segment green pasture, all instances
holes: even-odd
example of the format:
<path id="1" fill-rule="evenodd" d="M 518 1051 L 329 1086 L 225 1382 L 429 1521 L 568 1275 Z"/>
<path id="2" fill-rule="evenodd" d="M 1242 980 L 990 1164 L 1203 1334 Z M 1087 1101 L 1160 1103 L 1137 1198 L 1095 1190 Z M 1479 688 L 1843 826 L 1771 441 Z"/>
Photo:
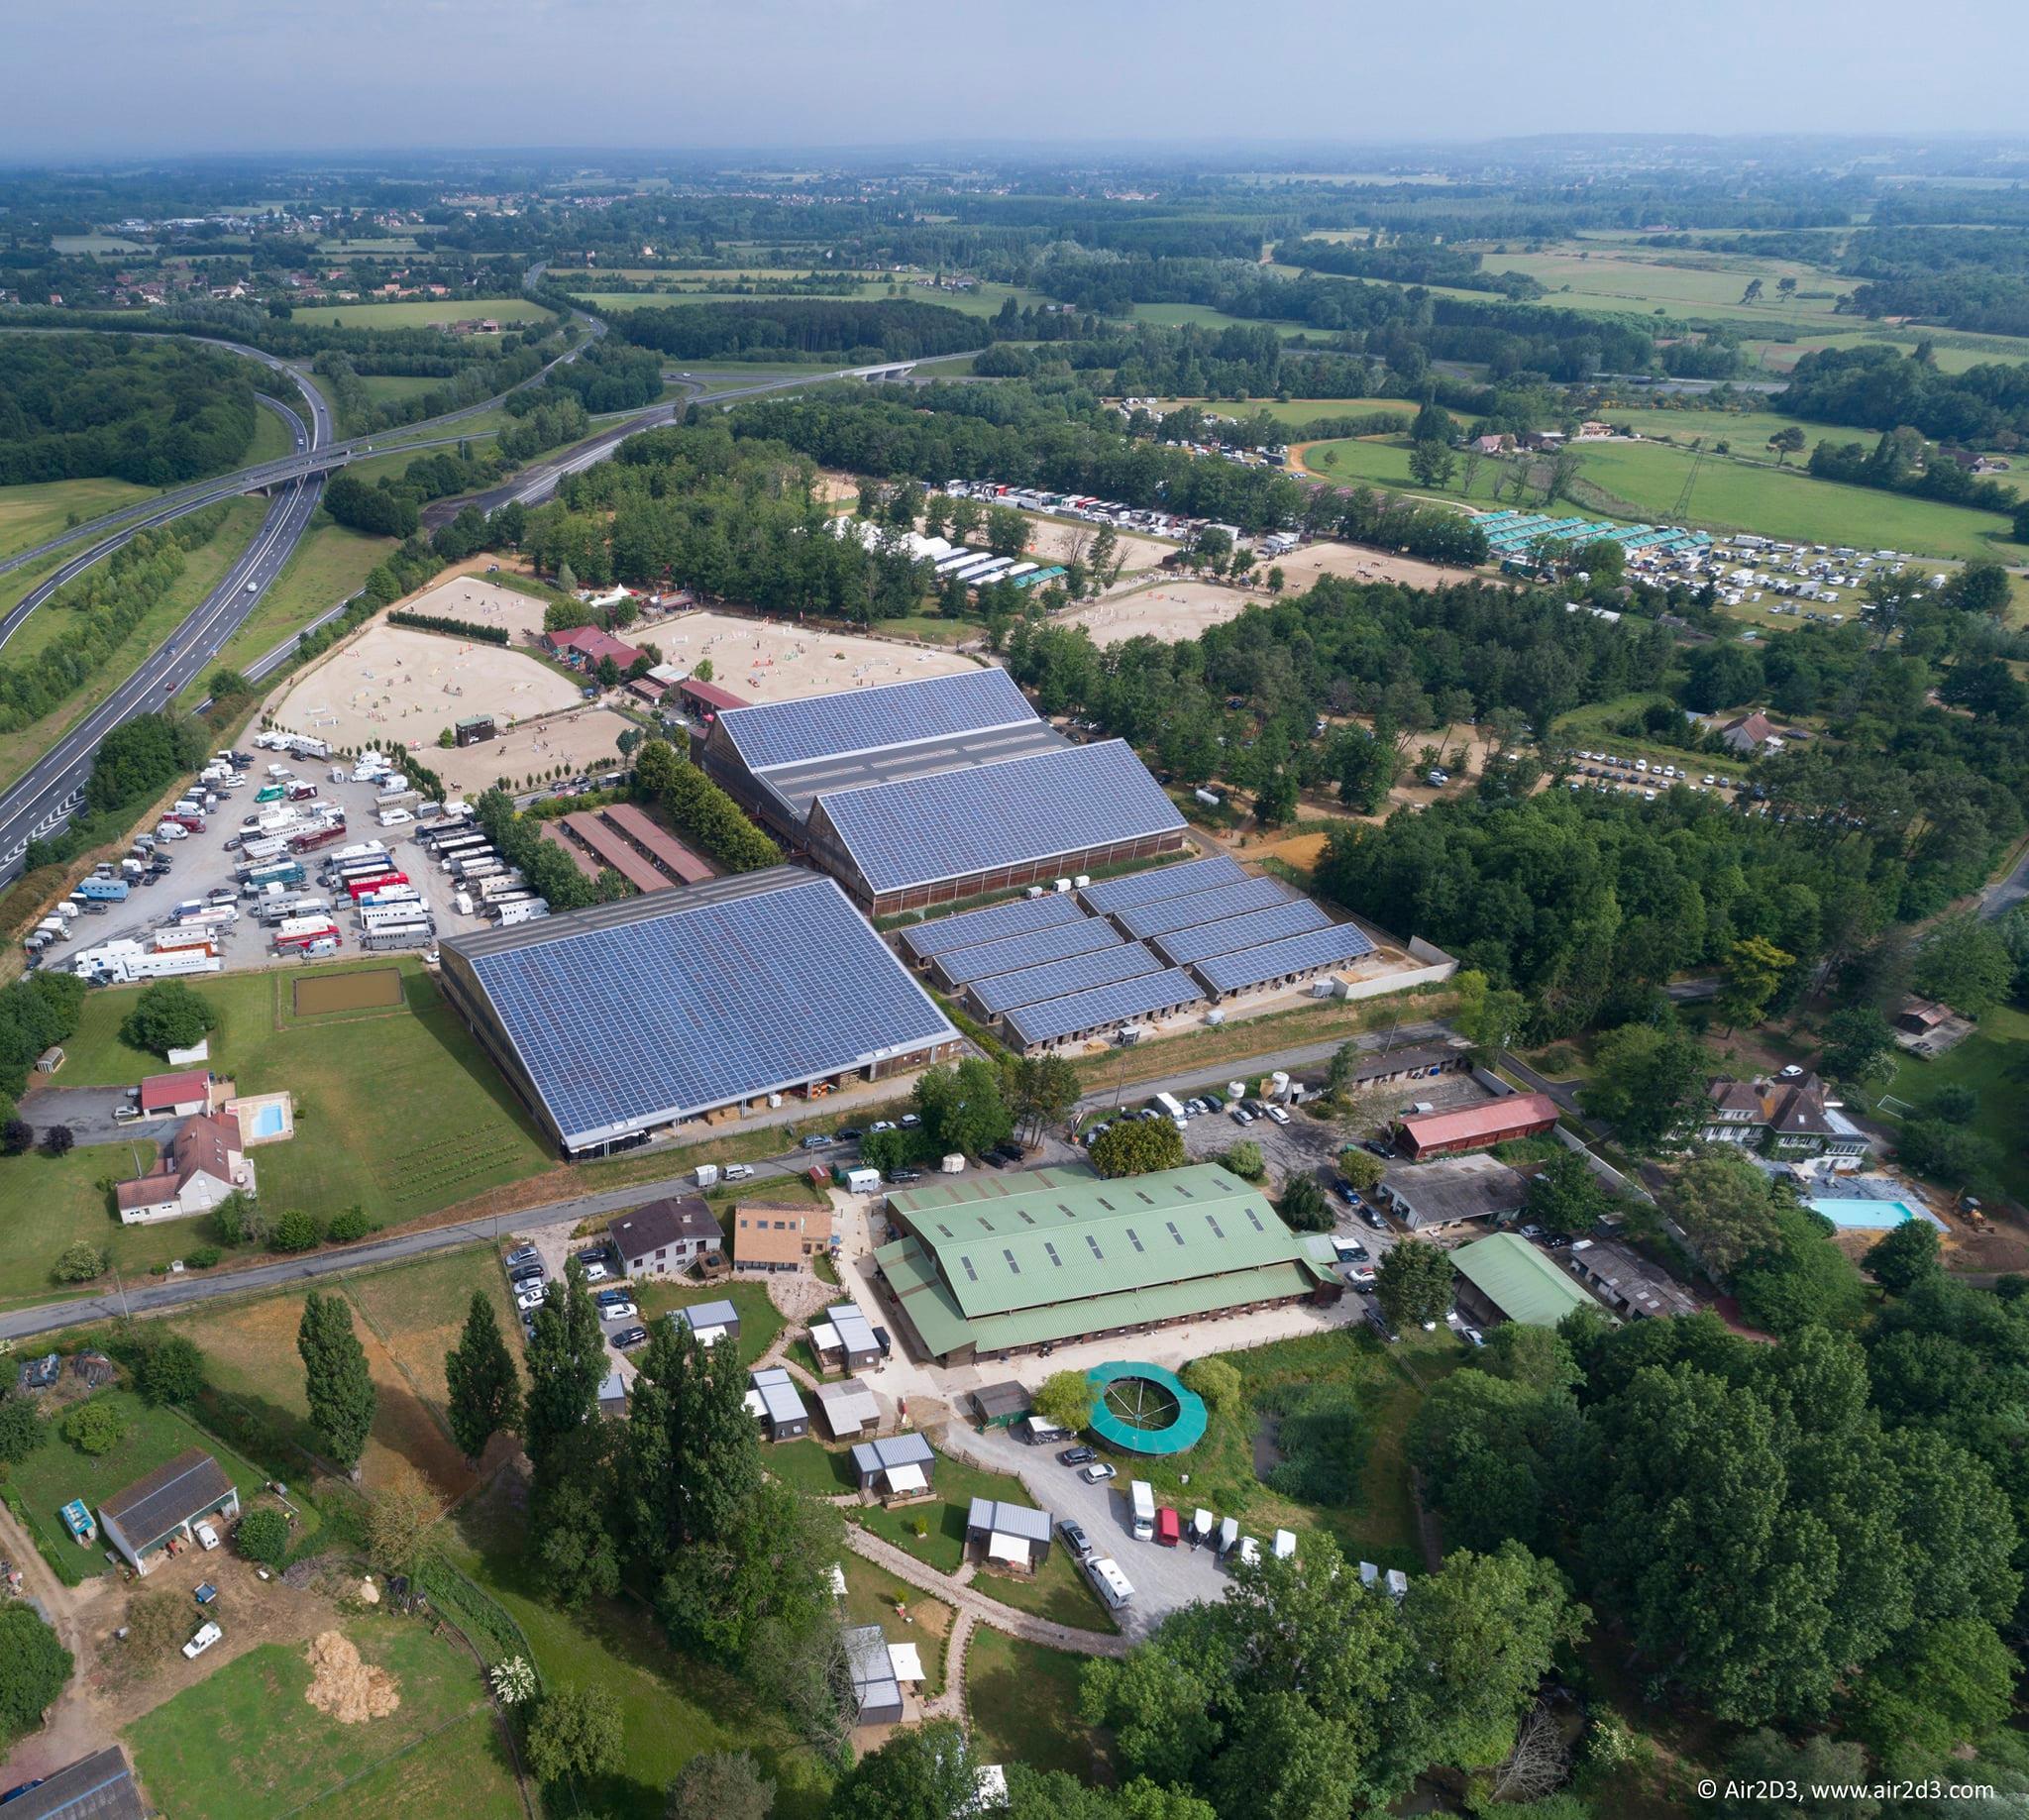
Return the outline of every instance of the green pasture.
<path id="1" fill-rule="evenodd" d="M 156 495 L 158 489 L 108 478 L 85 478 L 53 482 L 0 486 L 0 557 L 10 556 L 60 534 L 66 529 Z M 0 589 L 9 585 L 0 581 Z"/>
<path id="2" fill-rule="evenodd" d="M 554 322 L 554 314 L 529 298 L 454 298 L 350 304 L 305 303 L 294 311 L 295 320 L 307 326 L 334 326 L 374 330 L 413 328 L 487 318 L 510 324 Z"/>

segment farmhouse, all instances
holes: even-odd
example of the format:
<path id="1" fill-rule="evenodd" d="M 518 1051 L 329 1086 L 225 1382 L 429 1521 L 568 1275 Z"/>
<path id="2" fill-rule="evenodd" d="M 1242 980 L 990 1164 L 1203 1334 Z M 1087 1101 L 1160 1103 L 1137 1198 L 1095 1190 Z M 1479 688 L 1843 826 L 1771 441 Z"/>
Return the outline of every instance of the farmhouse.
<path id="1" fill-rule="evenodd" d="M 861 1440 L 879 1431 L 882 1421 L 881 1406 L 875 1392 L 859 1379 L 817 1384 L 814 1392 L 828 1432 L 835 1440 Z"/>
<path id="2" fill-rule="evenodd" d="M 1343 1285 L 1310 1256 L 1258 1191 L 1219 1165 L 1207 1163 L 1112 1182 L 1081 1166 L 1042 1168 L 1004 1179 L 971 1179 L 891 1194 L 888 1217 L 902 1235 L 874 1252 L 881 1282 L 923 1354 L 944 1364 L 962 1363 L 1081 1338 L 1148 1331 L 1176 1323 L 1296 1301 L 1336 1299 Z"/>
<path id="3" fill-rule="evenodd" d="M 777 1442 L 801 1438 L 808 1434 L 809 1417 L 795 1382 L 786 1369 L 778 1366 L 750 1372 L 750 1389 L 745 1398 L 746 1408 L 762 1425 L 770 1440 Z"/>
<path id="4" fill-rule="evenodd" d="M 912 1432 L 856 1444 L 851 1449 L 851 1458 L 860 1491 L 877 1495 L 885 1503 L 932 1495 L 935 1456 L 927 1441 L 919 1433 Z"/>
<path id="5" fill-rule="evenodd" d="M 766 1110 L 771 1096 L 800 1096 L 911 1073 L 956 1051 L 959 1035 L 832 881 L 786 865 L 445 940 L 441 947 L 445 995 L 565 1155 L 587 1157 L 632 1147 L 681 1123 L 727 1110 Z"/>
<path id="6" fill-rule="evenodd" d="M 979 1560 L 1008 1566 L 1030 1573 L 1041 1566 L 1049 1551 L 1052 1521 L 1048 1511 L 977 1496 L 971 1498 L 967 1521 L 967 1546 Z"/>
<path id="7" fill-rule="evenodd" d="M 814 1257 L 828 1254 L 835 1241 L 830 1206 L 792 1205 L 764 1202 L 742 1202 L 735 1213 L 733 1234 L 733 1266 L 736 1272 L 771 1273 L 798 1269 Z"/>
<path id="8" fill-rule="evenodd" d="M 1590 1297 L 1541 1250 L 1515 1233 L 1499 1232 L 1471 1241 L 1450 1253 L 1452 1263 L 1463 1280 L 1459 1292 L 1460 1307 L 1488 1322 L 1506 1320 L 1529 1325 L 1553 1326 L 1575 1308 L 1592 1306 Z"/>
<path id="9" fill-rule="evenodd" d="M 650 1202 L 612 1220 L 608 1232 L 624 1274 L 631 1278 L 669 1276 L 683 1272 L 722 1246 L 723 1236 L 719 1224 L 701 1197 L 686 1196 Z"/>
<path id="10" fill-rule="evenodd" d="M 1037 715 L 1005 670 L 981 668 L 949 676 L 718 711 L 693 751 L 705 771 L 784 841 L 830 872 L 871 915 L 880 915 L 1081 873 L 1106 864 L 1177 850 L 1184 842 L 1184 819 L 1123 741 L 1073 746 Z"/>
<path id="11" fill-rule="evenodd" d="M 14 1810 L 7 1820 L 141 1820 L 150 1810 L 141 1797 L 130 1766 L 120 1747 L 110 1746 L 8 1793 L 4 1803 Z"/>
<path id="12" fill-rule="evenodd" d="M 194 1216 L 214 1209 L 236 1190 L 252 1195 L 257 1189 L 255 1168 L 245 1155 L 239 1120 L 228 1113 L 216 1117 L 194 1116 L 184 1119 L 149 1174 L 116 1185 L 115 1197 L 122 1224 L 137 1225 Z"/>
<path id="13" fill-rule="evenodd" d="M 1488 1156 L 1475 1154 L 1388 1168 L 1375 1198 L 1391 1209 L 1399 1223 L 1411 1231 L 1426 1231 L 1478 1220 L 1498 1222 L 1520 1211 L 1528 1198 L 1528 1183 L 1517 1171 Z"/>
<path id="14" fill-rule="evenodd" d="M 105 1535 L 138 1575 L 146 1576 L 159 1553 L 173 1542 L 189 1540 L 193 1526 L 207 1517 L 237 1518 L 240 1508 L 237 1489 L 211 1454 L 193 1446 L 100 1504 L 98 1515 Z"/>
<path id="15" fill-rule="evenodd" d="M 1418 1159 L 1487 1148 L 1500 1142 L 1543 1134 L 1556 1125 L 1556 1104 L 1544 1092 L 1512 1095 L 1464 1109 L 1404 1117 L 1398 1121 L 1398 1140 L 1408 1157 Z"/>
<path id="16" fill-rule="evenodd" d="M 1785 1160 L 1824 1155 L 1858 1161 L 1870 1154 L 1867 1135 L 1826 1097 L 1825 1085 L 1813 1074 L 1805 1074 L 1793 1081 L 1716 1079 L 1707 1090 L 1711 1109 L 1700 1123 L 1699 1135 L 1708 1141 L 1752 1145 L 1772 1157 Z"/>

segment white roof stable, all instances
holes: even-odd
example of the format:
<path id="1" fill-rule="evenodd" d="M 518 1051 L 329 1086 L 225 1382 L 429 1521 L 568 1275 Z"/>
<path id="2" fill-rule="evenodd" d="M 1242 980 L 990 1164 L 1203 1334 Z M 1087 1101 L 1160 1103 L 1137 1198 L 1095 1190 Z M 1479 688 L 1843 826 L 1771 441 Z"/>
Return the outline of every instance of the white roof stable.
<path id="1" fill-rule="evenodd" d="M 779 1427 L 783 1425 L 807 1421 L 807 1413 L 795 1382 L 786 1369 L 778 1366 L 756 1371 L 750 1374 L 752 1389 L 749 1395 L 750 1404 L 758 1399 L 760 1410 L 772 1426 Z"/>
<path id="2" fill-rule="evenodd" d="M 850 1354 L 878 1351 L 879 1347 L 870 1323 L 854 1304 L 844 1303 L 825 1310 L 827 1322 L 836 1335 L 838 1344 Z"/>

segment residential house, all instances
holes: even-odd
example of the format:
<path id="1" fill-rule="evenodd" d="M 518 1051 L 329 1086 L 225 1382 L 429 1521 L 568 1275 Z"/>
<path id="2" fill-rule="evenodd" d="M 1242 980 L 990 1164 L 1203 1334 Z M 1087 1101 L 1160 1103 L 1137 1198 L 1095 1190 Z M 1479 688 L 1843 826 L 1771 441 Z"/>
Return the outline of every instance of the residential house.
<path id="1" fill-rule="evenodd" d="M 1698 1312 L 1697 1300 L 1669 1275 L 1618 1240 L 1577 1240 L 1567 1254 L 1570 1267 L 1615 1312 L 1631 1319 L 1685 1316 Z"/>
<path id="2" fill-rule="evenodd" d="M 1025 1573 L 1039 1569 L 1047 1557 L 1053 1521 L 1046 1511 L 975 1495 L 970 1502 L 967 1523 L 967 1545 L 980 1561 L 1002 1564 Z"/>
<path id="3" fill-rule="evenodd" d="M 920 1433 L 910 1432 L 858 1444 L 851 1448 L 851 1459 L 860 1491 L 879 1497 L 885 1505 L 934 1496 L 935 1453 Z"/>
<path id="4" fill-rule="evenodd" d="M 205 1518 L 236 1519 L 240 1510 L 238 1490 L 211 1454 L 193 1446 L 100 1504 L 98 1516 L 107 1538 L 141 1577 L 151 1571 L 152 1558 L 176 1541 L 189 1541 L 193 1527 Z"/>
<path id="5" fill-rule="evenodd" d="M 1762 711 L 1755 710 L 1721 724 L 1717 729 L 1721 738 L 1730 749 L 1745 756 L 1753 756 L 1759 752 L 1779 752 L 1791 735 L 1778 730 Z"/>
<path id="6" fill-rule="evenodd" d="M 826 1309 L 822 1320 L 811 1324 L 809 1337 L 820 1365 L 826 1370 L 858 1371 L 878 1366 L 884 1351 L 873 1328 L 855 1304 L 849 1302 Z"/>
<path id="7" fill-rule="evenodd" d="M 1426 1231 L 1477 1220 L 1497 1223 L 1520 1211 L 1527 1201 L 1528 1183 L 1519 1172 L 1485 1154 L 1448 1156 L 1434 1161 L 1389 1167 L 1374 1197 L 1392 1211 L 1398 1223 L 1411 1231 Z"/>
<path id="8" fill-rule="evenodd" d="M 809 1418 L 795 1381 L 784 1367 L 776 1366 L 750 1372 L 750 1389 L 745 1398 L 746 1409 L 761 1423 L 770 1440 L 778 1442 L 805 1437 L 808 1433 Z"/>
<path id="9" fill-rule="evenodd" d="M 216 1117 L 194 1116 L 184 1119 L 149 1173 L 116 1186 L 116 1201 L 122 1224 L 139 1225 L 194 1216 L 213 1210 L 233 1192 L 257 1193 L 255 1166 L 246 1157 L 238 1119 L 227 1113 Z"/>
<path id="10" fill-rule="evenodd" d="M 1815 1074 L 1807 1073 L 1789 1081 L 1762 1079 L 1750 1082 L 1721 1078 L 1712 1082 L 1707 1093 L 1711 1109 L 1699 1124 L 1698 1135 L 1707 1141 L 1752 1145 L 1770 1157 L 1786 1160 L 1817 1156 L 1861 1160 L 1870 1152 L 1867 1135 L 1826 1097 L 1826 1088 Z"/>
<path id="11" fill-rule="evenodd" d="M 778 1272 L 798 1269 L 816 1256 L 828 1253 L 835 1241 L 832 1214 L 828 1203 L 821 1206 L 743 1202 L 736 1210 L 733 1232 L 733 1266 L 736 1272 Z"/>
<path id="12" fill-rule="evenodd" d="M 629 1278 L 664 1277 L 681 1273 L 721 1248 L 724 1232 L 706 1203 L 696 1196 L 682 1196 L 650 1202 L 612 1220 L 608 1232 L 623 1271 Z"/>
<path id="13" fill-rule="evenodd" d="M 1514 452 L 1515 440 L 1512 435 L 1505 433 L 1482 435 L 1471 440 L 1468 446 L 1472 452 L 1482 456 L 1493 457 L 1505 456 Z"/>
<path id="14" fill-rule="evenodd" d="M 644 655 L 638 648 L 628 644 L 595 627 L 582 626 L 562 631 L 542 633 L 542 643 L 550 655 L 582 671 L 594 670 L 608 657 L 623 672 Z"/>
<path id="15" fill-rule="evenodd" d="M 220 1083 L 206 1070 L 200 1068 L 149 1076 L 142 1081 L 139 1092 L 140 1111 L 145 1118 L 184 1117 L 211 1113 L 220 1109 L 232 1092 L 231 1083 Z"/>

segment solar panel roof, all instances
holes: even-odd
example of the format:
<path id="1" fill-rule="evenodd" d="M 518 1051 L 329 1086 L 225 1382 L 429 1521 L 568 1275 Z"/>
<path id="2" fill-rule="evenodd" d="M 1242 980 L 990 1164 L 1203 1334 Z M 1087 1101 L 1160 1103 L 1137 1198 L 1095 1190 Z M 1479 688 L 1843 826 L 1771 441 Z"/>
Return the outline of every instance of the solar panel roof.
<path id="1" fill-rule="evenodd" d="M 752 776 L 796 820 L 805 818 L 813 802 L 821 796 L 986 765 L 996 765 L 1037 753 L 1064 749 L 1069 742 L 1045 721 L 1032 716 L 1014 724 L 930 738 L 854 753 L 829 755 L 775 767 Z"/>
<path id="2" fill-rule="evenodd" d="M 1353 924 L 1345 923 L 1228 954 L 1211 957 L 1193 966 L 1194 973 L 1214 992 L 1230 992 L 1311 968 L 1340 964 L 1374 952 L 1374 944 Z"/>
<path id="3" fill-rule="evenodd" d="M 1312 901 L 1300 899 L 1268 909 L 1180 929 L 1150 939 L 1171 964 L 1186 966 L 1203 959 L 1330 926 L 1330 919 Z"/>
<path id="4" fill-rule="evenodd" d="M 871 891 L 890 892 L 1183 829 L 1183 818 L 1125 742 L 1117 740 L 1044 752 L 1001 763 L 819 797 L 811 814 L 827 818 Z"/>
<path id="5" fill-rule="evenodd" d="M 1079 894 L 1090 910 L 1102 914 L 1110 914 L 1163 899 L 1238 881 L 1247 876 L 1236 861 L 1224 854 L 1144 871 L 1095 884 Z"/>
<path id="6" fill-rule="evenodd" d="M 1119 924 L 1131 936 L 1147 937 L 1288 903 L 1296 894 L 1278 880 L 1265 876 L 1252 878 L 1119 912 Z"/>
<path id="7" fill-rule="evenodd" d="M 1102 949 L 975 982 L 972 994 L 990 1017 L 1019 1005 L 1032 1004 L 1160 970 L 1163 963 L 1139 943 L 1122 943 L 1116 947 Z"/>
<path id="8" fill-rule="evenodd" d="M 1006 1019 L 1010 1031 L 1024 1045 L 1054 1040 L 1081 1031 L 1195 1003 L 1204 995 L 1189 975 L 1175 969 L 1166 969 L 1096 989 L 1009 1011 Z"/>
<path id="9" fill-rule="evenodd" d="M 1072 921 L 955 950 L 937 958 L 934 969 L 953 987 L 1030 968 L 1076 955 L 1125 945 L 1123 938 L 1103 919 L 1082 916 Z"/>
<path id="10" fill-rule="evenodd" d="M 471 977 L 568 1149 L 954 1038 L 955 1030 L 830 879 L 784 867 L 449 940 L 442 945 L 454 990 Z"/>
<path id="11" fill-rule="evenodd" d="M 721 711 L 716 722 L 730 736 L 751 770 L 759 771 L 819 758 L 941 737 L 1038 718 L 1008 672 L 990 666 L 947 676 Z"/>
<path id="12" fill-rule="evenodd" d="M 1051 894 L 1035 899 L 1020 898 L 992 907 L 943 917 L 902 930 L 899 941 L 916 959 L 927 959 L 950 950 L 1078 919 L 1083 915 L 1070 894 Z"/>

